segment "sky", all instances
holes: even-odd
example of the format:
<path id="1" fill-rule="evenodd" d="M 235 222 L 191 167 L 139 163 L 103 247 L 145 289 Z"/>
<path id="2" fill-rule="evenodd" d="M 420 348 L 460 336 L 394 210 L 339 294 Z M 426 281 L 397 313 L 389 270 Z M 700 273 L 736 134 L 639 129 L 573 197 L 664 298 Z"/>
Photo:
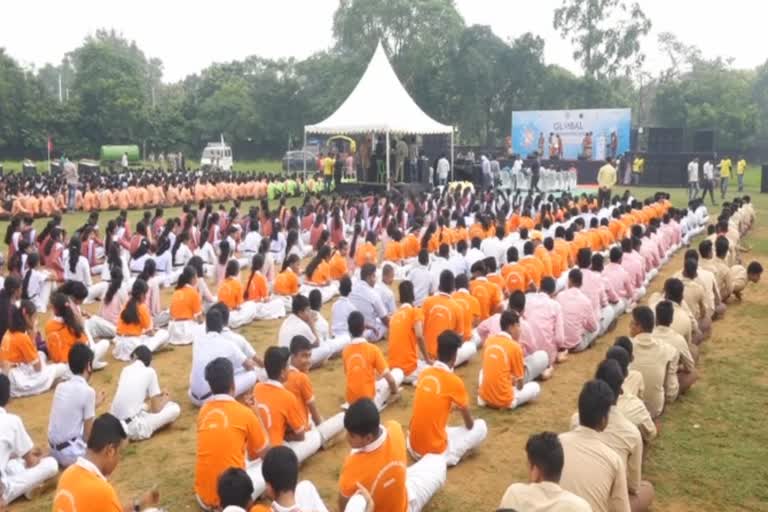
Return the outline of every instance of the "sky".
<path id="1" fill-rule="evenodd" d="M 73 0 L 58 2 L 40 0 L 3 1 L 4 24 L 0 33 L 0 46 L 24 66 L 38 68 L 47 63 L 59 64 L 64 54 L 80 45 L 87 35 L 101 28 L 113 28 L 138 44 L 147 56 L 160 58 L 164 64 L 164 81 L 173 82 L 200 71 L 214 62 L 225 62 L 255 55 L 271 58 L 288 57 L 304 58 L 332 45 L 332 19 L 339 0 L 219 0 L 211 2 L 184 2 L 177 0 L 135 0 L 128 2 Z M 654 74 L 668 66 L 668 59 L 658 51 L 657 35 L 662 32 L 673 32 L 685 43 L 698 46 L 706 57 L 733 57 L 736 67 L 754 67 L 766 61 L 768 54 L 755 38 L 764 28 L 765 0 L 731 0 L 725 4 L 698 0 L 639 0 L 640 5 L 653 23 L 652 33 L 643 41 L 647 70 Z M 559 65 L 577 73 L 581 70 L 572 57 L 572 45 L 552 28 L 553 13 L 563 0 L 454 0 L 466 23 L 488 25 L 502 39 L 512 39 L 529 31 L 544 38 L 546 63 Z"/>

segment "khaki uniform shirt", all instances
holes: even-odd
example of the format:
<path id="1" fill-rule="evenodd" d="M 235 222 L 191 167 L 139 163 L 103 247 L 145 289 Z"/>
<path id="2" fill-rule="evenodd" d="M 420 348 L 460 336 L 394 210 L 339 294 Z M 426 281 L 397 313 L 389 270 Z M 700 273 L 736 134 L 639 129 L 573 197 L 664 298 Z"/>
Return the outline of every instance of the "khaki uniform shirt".
<path id="1" fill-rule="evenodd" d="M 715 257 L 708 259 L 701 258 L 700 263 L 700 267 L 713 273 L 721 300 L 728 297 L 731 293 L 732 286 L 731 283 L 729 268 L 723 261 Z"/>
<path id="2" fill-rule="evenodd" d="M 575 494 L 586 500 L 594 512 L 630 512 L 625 463 L 621 457 L 605 443 L 598 432 L 582 425 L 571 431 L 559 435 L 564 452 L 565 461 L 560 482 L 562 488 Z"/>
<path id="3" fill-rule="evenodd" d="M 681 280 L 684 286 L 684 301 L 697 321 L 705 317 L 707 310 L 707 304 L 706 293 L 702 285 L 697 280 L 693 280 L 686 277 L 682 277 Z"/>
<path id="4" fill-rule="evenodd" d="M 629 369 L 628 374 L 625 379 L 622 388 L 623 392 L 631 394 L 641 399 L 644 399 L 645 387 L 643 377 L 641 373 L 637 370 Z"/>
<path id="5" fill-rule="evenodd" d="M 667 375 L 667 367 L 670 357 L 670 351 L 649 333 L 642 333 L 633 338 L 634 354 L 634 360 L 632 364 L 632 368 L 642 373 L 645 386 L 645 394 L 644 401 L 652 417 L 657 417 L 663 412 L 665 401 L 665 383 Z"/>
<path id="6" fill-rule="evenodd" d="M 698 323 L 688 308 L 684 300 L 682 304 L 673 303 L 674 309 L 674 313 L 672 329 L 683 336 L 688 344 L 692 343 L 693 335 L 699 332 Z M 649 307 L 655 310 L 655 306 L 664 298 L 660 293 L 656 292 L 651 295 L 648 303 Z"/>
<path id="7" fill-rule="evenodd" d="M 617 401 L 617 408 L 623 415 L 637 427 L 644 441 L 648 442 L 654 439 L 657 435 L 657 429 L 655 424 L 643 401 L 639 398 L 624 391 Z"/>
<path id="8" fill-rule="evenodd" d="M 592 508 L 585 500 L 570 492 L 564 490 L 557 484 L 553 482 L 542 482 L 529 484 L 517 483 L 510 485 L 503 496 L 498 508 L 502 509 L 506 508 L 518 511 L 533 512 L 591 512 Z"/>

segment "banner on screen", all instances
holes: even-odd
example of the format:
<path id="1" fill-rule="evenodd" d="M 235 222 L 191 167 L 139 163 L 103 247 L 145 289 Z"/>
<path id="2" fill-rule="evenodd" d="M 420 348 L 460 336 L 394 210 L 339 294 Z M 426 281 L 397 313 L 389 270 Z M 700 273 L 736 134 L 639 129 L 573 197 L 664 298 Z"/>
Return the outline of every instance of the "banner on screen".
<path id="1" fill-rule="evenodd" d="M 616 156 L 630 150 L 631 109 L 587 109 L 583 110 L 522 111 L 512 112 L 512 151 L 524 157 L 538 150 L 543 158 L 559 157 L 561 159 L 572 160 L 583 158 L 589 160 L 603 160 L 607 156 Z"/>

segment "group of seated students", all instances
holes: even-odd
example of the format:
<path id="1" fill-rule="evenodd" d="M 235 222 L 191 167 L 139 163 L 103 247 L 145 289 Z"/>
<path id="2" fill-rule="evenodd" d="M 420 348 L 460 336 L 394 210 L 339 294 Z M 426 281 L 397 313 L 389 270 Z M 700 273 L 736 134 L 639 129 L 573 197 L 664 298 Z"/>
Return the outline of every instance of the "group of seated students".
<path id="1" fill-rule="evenodd" d="M 636 305 L 664 262 L 708 227 L 709 216 L 700 201 L 676 210 L 664 192 L 641 202 L 626 194 L 600 209 L 592 197 L 516 197 L 460 190 L 406 197 L 307 197 L 300 210 L 285 205 L 271 213 L 266 202 L 241 217 L 237 205 L 229 212 L 203 204 L 198 212 L 185 205 L 183 221 L 148 213 L 132 233 L 125 212 L 108 223 L 102 243 L 96 214 L 64 245 L 60 218 L 54 218 L 38 237 L 31 223 L 8 228 L 10 274 L 0 290 L 0 399 L 30 396 L 54 388 L 48 432 L 49 458 L 19 435 L 2 478 L 6 503 L 31 492 L 63 467 L 53 507 L 69 499 L 85 510 L 93 496 L 86 484 L 114 470 L 122 440 L 143 441 L 180 417 L 181 409 L 160 387 L 152 356 L 168 344 L 193 345 L 188 400 L 199 408 L 194 492 L 201 509 L 245 510 L 262 495 L 287 509 L 326 510 L 310 483 L 297 484 L 298 466 L 346 429 L 351 450 L 339 478 L 339 510 L 421 510 L 446 481 L 446 470 L 482 444 L 489 431 L 485 420 L 472 416 L 466 383 L 452 371 L 481 352 L 477 405 L 497 409 L 514 409 L 539 397 L 541 382 L 554 377 L 555 369 L 614 327 L 620 314 L 632 312 L 630 338 L 620 337 L 581 394 L 572 433 L 534 436 L 527 446 L 533 486 L 512 486 L 501 507 L 521 510 L 550 496 L 602 510 L 645 510 L 653 497 L 652 487 L 641 481 L 642 442 L 655 438 L 658 418 L 673 400 L 695 383 L 699 344 L 711 334 L 712 321 L 723 315 L 728 298 L 738 299 L 749 281 L 758 282 L 763 268 L 756 262 L 741 266 L 742 239 L 756 217 L 748 196 L 726 203 L 709 237 L 686 252 L 683 269 L 643 306 Z M 344 411 L 324 418 L 316 404 L 309 371 L 339 355 L 345 376 Z M 95 410 L 106 399 L 87 383 L 94 370 L 102 369 L 111 346 L 114 359 L 125 362 L 109 412 L 96 419 Z M 236 329 L 261 318 L 283 318 L 277 340 L 260 356 Z M 407 432 L 396 422 L 381 422 L 380 411 L 399 399 L 401 384 L 413 384 L 412 416 Z M 54 310 L 43 337 L 36 333 L 35 314 L 42 299 Z M 101 314 L 89 316 L 81 305 L 101 300 Z M 150 492 L 135 504 L 140 508 L 154 505 L 158 496 Z M 338 292 L 328 322 L 319 309 Z M 24 432 L 20 419 L 3 411 L 0 418 Z M 174 285 L 167 311 L 158 290 Z M 463 424 L 449 427 L 452 410 L 459 410 Z M 113 489 L 98 483 L 106 499 L 117 502 Z M 96 268 L 103 282 L 86 284 Z M 241 282 L 241 259 L 251 265 Z M 216 298 L 207 287 L 211 280 L 219 285 Z M 168 246 L 172 247 L 169 267 L 162 262 Z M 387 339 L 387 357 L 375 343 Z M 302 273 L 301 259 L 312 256 Z M 399 306 L 392 290 L 397 279 Z"/>
<path id="2" fill-rule="evenodd" d="M 214 201 L 274 199 L 283 196 L 289 197 L 318 192 L 322 190 L 322 177 L 316 175 L 289 177 L 254 171 L 244 172 L 213 170 L 177 170 L 169 172 L 157 169 L 139 168 L 123 170 L 85 170 L 81 172 L 75 185 L 74 210 L 68 202 L 69 185 L 61 173 L 46 173 L 34 174 L 10 173 L 0 177 L 0 218 L 4 219 L 16 217 L 49 217 L 69 211 L 99 211 L 181 206 L 205 200 Z"/>

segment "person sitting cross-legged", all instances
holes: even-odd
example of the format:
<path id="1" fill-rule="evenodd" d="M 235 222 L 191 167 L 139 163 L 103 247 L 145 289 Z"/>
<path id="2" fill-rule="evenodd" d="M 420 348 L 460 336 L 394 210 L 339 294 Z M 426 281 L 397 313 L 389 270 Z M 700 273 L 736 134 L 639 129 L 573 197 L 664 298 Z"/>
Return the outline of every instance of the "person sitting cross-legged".
<path id="1" fill-rule="evenodd" d="M 557 434 L 550 432 L 544 432 L 530 436 L 526 444 L 526 451 L 528 463 L 529 483 L 514 483 L 508 487 L 499 504 L 499 509 L 520 511 L 539 512 L 550 511 L 584 512 L 592 512 L 590 505 L 582 498 L 561 488 L 559 483 L 564 463 L 564 451 Z"/>
<path id="2" fill-rule="evenodd" d="M 438 360 L 430 367 L 422 371 L 416 387 L 408 441 L 409 452 L 417 460 L 427 453 L 446 454 L 448 466 L 455 466 L 469 452 L 481 444 L 487 436 L 487 425 L 483 419 L 474 419 L 469 409 L 469 398 L 463 380 L 452 372 L 459 348 L 462 344 L 461 336 L 452 331 L 446 330 L 438 336 Z M 460 412 L 464 422 L 463 426 L 448 427 L 449 414 L 455 407 Z"/>

